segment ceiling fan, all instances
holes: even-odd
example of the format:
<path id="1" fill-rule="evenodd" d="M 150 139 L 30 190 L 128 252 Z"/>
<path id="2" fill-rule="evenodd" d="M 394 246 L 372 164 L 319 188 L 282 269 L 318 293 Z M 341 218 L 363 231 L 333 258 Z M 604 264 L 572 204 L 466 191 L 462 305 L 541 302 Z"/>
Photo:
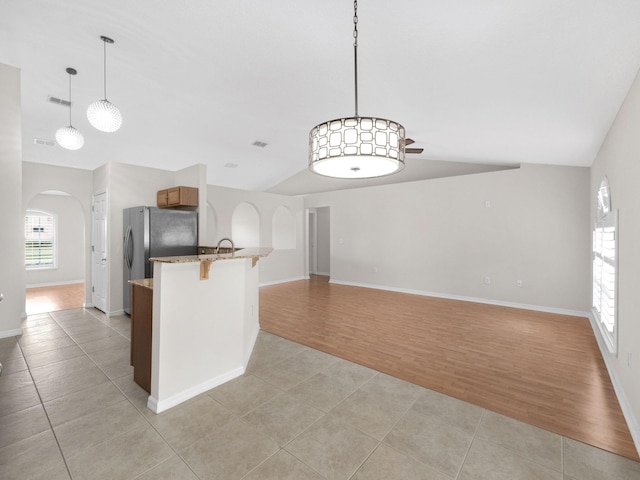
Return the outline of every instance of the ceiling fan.
<path id="1" fill-rule="evenodd" d="M 415 141 L 414 140 L 410 138 L 406 138 L 404 141 L 405 149 L 405 153 L 408 154 L 420 154 L 422 153 L 424 149 L 422 148 L 405 148 L 409 145 L 411 145 L 415 143 Z"/>

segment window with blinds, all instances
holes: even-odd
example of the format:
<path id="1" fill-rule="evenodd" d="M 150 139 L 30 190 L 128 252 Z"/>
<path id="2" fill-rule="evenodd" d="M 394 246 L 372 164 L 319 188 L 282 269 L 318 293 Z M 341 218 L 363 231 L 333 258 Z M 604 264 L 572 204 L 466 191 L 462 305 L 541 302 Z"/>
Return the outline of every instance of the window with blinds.
<path id="1" fill-rule="evenodd" d="M 29 210 L 25 217 L 25 266 L 28 268 L 54 268 L 56 263 L 55 248 L 55 217 L 49 213 Z"/>
<path id="2" fill-rule="evenodd" d="M 596 220 L 593 233 L 593 292 L 592 309 L 601 331 L 610 351 L 615 354 L 617 347 L 617 257 L 616 253 L 617 247 L 617 211 L 610 211 L 608 214 Z"/>

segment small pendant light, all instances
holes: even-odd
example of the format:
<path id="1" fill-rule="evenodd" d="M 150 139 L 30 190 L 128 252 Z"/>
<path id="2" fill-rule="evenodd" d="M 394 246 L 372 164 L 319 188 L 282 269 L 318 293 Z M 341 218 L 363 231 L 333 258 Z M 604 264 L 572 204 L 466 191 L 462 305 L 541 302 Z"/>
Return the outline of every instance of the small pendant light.
<path id="1" fill-rule="evenodd" d="M 76 75 L 77 71 L 70 67 L 65 69 L 69 76 L 69 126 L 59 128 L 56 132 L 55 137 L 58 144 L 62 147 L 69 150 L 79 150 L 84 144 L 84 137 L 71 123 L 71 110 L 72 106 L 71 93 L 71 76 Z"/>
<path id="2" fill-rule="evenodd" d="M 114 40 L 105 36 L 100 36 L 103 42 L 104 76 L 104 99 L 96 101 L 89 106 L 87 110 L 87 117 L 92 126 L 100 131 L 109 133 L 117 131 L 122 124 L 122 116 L 117 107 L 107 100 L 106 87 L 107 83 L 106 52 L 106 43 L 113 44 Z"/>

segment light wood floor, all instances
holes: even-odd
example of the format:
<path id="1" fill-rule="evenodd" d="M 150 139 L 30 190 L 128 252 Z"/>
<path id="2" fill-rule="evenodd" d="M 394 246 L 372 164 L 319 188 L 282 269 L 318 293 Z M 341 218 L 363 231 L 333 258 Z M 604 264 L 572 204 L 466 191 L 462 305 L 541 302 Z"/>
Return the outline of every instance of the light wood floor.
<path id="1" fill-rule="evenodd" d="M 76 284 L 59 285 L 53 286 L 29 288 L 26 289 L 26 314 L 31 315 L 75 308 L 82 308 L 84 301 L 84 283 L 78 283 Z"/>
<path id="2" fill-rule="evenodd" d="M 390 292 L 328 283 L 327 277 L 314 277 L 309 281 L 299 281 L 260 288 L 260 323 L 263 330 L 308 346 L 361 364 L 545 429 L 636 460 L 639 458 L 620 408 L 588 320 L 584 318 L 552 314 L 481 304 Z"/>

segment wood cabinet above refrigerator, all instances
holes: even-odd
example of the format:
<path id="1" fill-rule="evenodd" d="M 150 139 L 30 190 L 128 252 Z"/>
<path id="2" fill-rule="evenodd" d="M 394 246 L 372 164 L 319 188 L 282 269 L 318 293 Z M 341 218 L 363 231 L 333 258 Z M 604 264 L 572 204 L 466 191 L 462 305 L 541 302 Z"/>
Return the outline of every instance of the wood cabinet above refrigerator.
<path id="1" fill-rule="evenodd" d="M 198 207 L 198 188 L 182 186 L 178 186 L 161 190 L 157 192 L 157 206 L 161 208 Z"/>

